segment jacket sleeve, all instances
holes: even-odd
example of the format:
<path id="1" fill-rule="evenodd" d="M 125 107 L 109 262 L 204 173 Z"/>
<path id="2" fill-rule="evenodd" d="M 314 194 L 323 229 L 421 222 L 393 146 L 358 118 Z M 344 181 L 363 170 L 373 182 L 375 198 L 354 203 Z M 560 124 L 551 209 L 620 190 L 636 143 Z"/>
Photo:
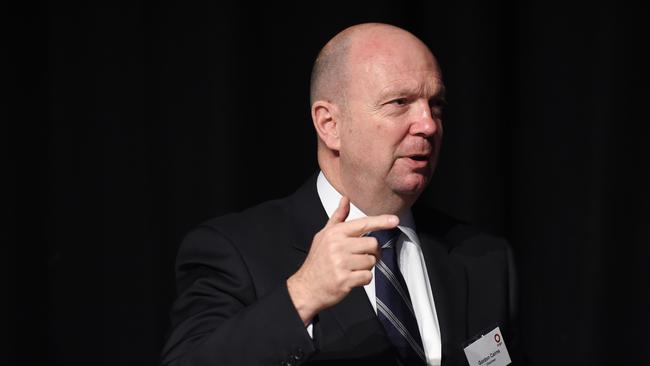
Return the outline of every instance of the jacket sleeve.
<path id="1" fill-rule="evenodd" d="M 285 282 L 266 294 L 257 294 L 246 265 L 236 247 L 228 238 L 213 227 L 201 226 L 190 233 L 184 240 L 178 253 L 176 266 L 177 282 L 177 297 L 171 312 L 172 330 L 162 354 L 162 365 L 169 366 L 263 365 L 299 365 L 315 352 L 313 343 L 291 300 Z"/>

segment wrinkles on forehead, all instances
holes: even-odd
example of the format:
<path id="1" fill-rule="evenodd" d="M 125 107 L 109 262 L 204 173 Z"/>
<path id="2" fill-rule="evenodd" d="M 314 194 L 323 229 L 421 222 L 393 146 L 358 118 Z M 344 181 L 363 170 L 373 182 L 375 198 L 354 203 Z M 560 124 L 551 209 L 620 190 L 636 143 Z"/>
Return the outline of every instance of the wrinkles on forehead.
<path id="1" fill-rule="evenodd" d="M 387 82 L 387 85 L 377 91 L 376 98 L 379 101 L 383 101 L 401 97 L 423 97 L 429 99 L 444 99 L 445 95 L 445 88 L 440 79 L 432 75 L 429 80 L 429 82 L 424 83 L 420 83 L 411 78 L 407 79 L 397 79 Z"/>

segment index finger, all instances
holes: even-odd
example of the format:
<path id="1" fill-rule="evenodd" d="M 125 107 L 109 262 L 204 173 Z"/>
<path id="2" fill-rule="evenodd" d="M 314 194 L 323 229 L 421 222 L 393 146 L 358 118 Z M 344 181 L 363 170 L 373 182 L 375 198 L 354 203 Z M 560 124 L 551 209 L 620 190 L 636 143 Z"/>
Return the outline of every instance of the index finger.
<path id="1" fill-rule="evenodd" d="M 369 232 L 395 228 L 399 223 L 399 218 L 394 215 L 379 215 L 377 216 L 370 216 L 353 220 L 340 224 L 342 228 L 343 233 L 351 237 L 357 237 Z"/>

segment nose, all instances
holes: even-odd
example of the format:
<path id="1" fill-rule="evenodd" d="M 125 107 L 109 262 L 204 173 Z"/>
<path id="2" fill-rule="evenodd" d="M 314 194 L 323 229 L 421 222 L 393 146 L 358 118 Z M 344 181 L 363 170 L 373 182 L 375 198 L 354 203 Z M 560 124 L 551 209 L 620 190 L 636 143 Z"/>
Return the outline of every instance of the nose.
<path id="1" fill-rule="evenodd" d="M 413 112 L 412 121 L 409 132 L 413 135 L 422 136 L 420 137 L 428 138 L 436 134 L 441 127 L 440 124 L 440 120 L 439 116 L 434 116 L 427 100 L 419 100 L 414 107 Z"/>

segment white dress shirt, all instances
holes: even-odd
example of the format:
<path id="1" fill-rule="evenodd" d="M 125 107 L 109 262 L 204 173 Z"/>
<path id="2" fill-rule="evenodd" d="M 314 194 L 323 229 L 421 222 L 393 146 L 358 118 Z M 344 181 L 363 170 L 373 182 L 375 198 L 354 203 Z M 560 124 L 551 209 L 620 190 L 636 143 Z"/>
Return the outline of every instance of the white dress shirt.
<path id="1" fill-rule="evenodd" d="M 407 286 L 412 302 L 428 365 L 441 365 L 441 342 L 440 331 L 434 301 L 425 263 L 412 215 L 410 210 L 400 217 L 400 223 L 398 227 L 402 233 L 398 240 L 396 248 L 398 252 L 398 264 Z M 321 171 L 317 180 L 317 189 L 319 197 L 325 210 L 330 218 L 336 209 L 342 196 L 329 182 Z M 376 314 L 377 311 L 373 268 L 373 277 L 370 284 L 363 286 Z M 349 214 L 346 221 L 366 217 L 364 213 L 351 203 Z M 307 327 L 311 337 L 312 334 L 312 324 Z"/>

